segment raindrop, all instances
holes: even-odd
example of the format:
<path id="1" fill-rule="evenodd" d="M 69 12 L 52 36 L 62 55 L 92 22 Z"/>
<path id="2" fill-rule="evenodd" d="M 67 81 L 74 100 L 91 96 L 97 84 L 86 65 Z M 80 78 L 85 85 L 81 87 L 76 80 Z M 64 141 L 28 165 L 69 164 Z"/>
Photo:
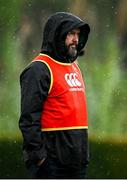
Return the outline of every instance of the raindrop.
<path id="1" fill-rule="evenodd" d="M 109 28 L 111 26 L 108 24 L 106 24 L 106 27 Z"/>
<path id="2" fill-rule="evenodd" d="M 15 145 L 17 142 L 15 139 L 14 141 Z"/>

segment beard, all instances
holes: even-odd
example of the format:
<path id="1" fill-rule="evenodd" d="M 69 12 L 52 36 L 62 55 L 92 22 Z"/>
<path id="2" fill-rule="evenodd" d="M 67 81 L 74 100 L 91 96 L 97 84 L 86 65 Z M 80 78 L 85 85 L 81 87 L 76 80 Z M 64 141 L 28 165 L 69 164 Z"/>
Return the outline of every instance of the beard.
<path id="1" fill-rule="evenodd" d="M 76 57 L 77 55 L 77 45 L 73 44 L 72 44 L 68 46 L 68 55 L 72 57 Z"/>
<path id="2" fill-rule="evenodd" d="M 78 45 L 72 44 L 70 44 L 67 48 L 66 46 L 67 50 L 67 55 L 68 61 L 69 59 L 72 63 L 75 59 L 76 61 L 77 55 L 77 51 L 78 53 L 77 49 Z"/>

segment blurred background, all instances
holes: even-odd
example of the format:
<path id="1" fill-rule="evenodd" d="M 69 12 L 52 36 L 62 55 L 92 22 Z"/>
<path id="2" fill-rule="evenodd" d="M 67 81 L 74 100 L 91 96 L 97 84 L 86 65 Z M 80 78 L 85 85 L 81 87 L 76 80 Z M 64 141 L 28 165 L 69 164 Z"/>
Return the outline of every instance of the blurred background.
<path id="1" fill-rule="evenodd" d="M 127 7 L 127 0 L 66 0 L 62 1 L 58 0 L 0 0 L 0 178 L 27 178 L 26 171 L 22 157 L 22 137 L 18 127 L 18 122 L 20 114 L 20 92 L 19 77 L 22 70 L 40 51 L 43 34 L 43 29 L 48 17 L 58 11 L 67 11 L 75 14 L 86 20 L 91 25 L 91 31 L 88 42 L 86 47 L 84 56 L 79 57 L 79 63 L 85 80 L 86 86 L 89 116 L 89 131 L 90 153 L 90 162 L 88 172 L 88 178 L 98 179 L 111 178 L 118 178 L 122 179 L 127 177 L 126 164 L 127 166 L 127 79 Z"/>

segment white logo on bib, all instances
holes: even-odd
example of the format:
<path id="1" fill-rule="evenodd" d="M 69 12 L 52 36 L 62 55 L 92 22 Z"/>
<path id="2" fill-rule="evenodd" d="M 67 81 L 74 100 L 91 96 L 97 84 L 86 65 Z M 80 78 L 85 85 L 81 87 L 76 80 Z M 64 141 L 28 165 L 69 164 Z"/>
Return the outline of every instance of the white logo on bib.
<path id="1" fill-rule="evenodd" d="M 67 83 L 70 87 L 81 87 L 81 83 L 77 78 L 77 74 L 75 73 L 69 73 L 71 74 L 68 73 L 66 74 L 65 75 L 65 79 Z"/>

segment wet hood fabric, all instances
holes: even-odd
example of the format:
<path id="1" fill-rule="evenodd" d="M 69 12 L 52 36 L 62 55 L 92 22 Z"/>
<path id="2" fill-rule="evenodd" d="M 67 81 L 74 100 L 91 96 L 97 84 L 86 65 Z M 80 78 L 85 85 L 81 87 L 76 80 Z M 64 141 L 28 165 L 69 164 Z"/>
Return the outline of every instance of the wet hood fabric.
<path id="1" fill-rule="evenodd" d="M 83 48 L 84 48 L 87 41 L 89 32 L 90 32 L 90 28 L 89 25 L 78 17 L 70 13 L 62 12 L 58 12 L 54 14 L 48 19 L 48 20 L 45 26 L 43 36 L 43 41 L 42 45 L 41 52 L 49 54 L 51 57 L 59 61 L 64 62 L 69 62 L 67 55 L 67 50 L 65 46 L 65 39 L 68 32 L 75 28 L 80 28 L 80 34 L 78 46 L 78 52 L 77 57 Z M 76 56 L 75 59 L 77 58 Z"/>

